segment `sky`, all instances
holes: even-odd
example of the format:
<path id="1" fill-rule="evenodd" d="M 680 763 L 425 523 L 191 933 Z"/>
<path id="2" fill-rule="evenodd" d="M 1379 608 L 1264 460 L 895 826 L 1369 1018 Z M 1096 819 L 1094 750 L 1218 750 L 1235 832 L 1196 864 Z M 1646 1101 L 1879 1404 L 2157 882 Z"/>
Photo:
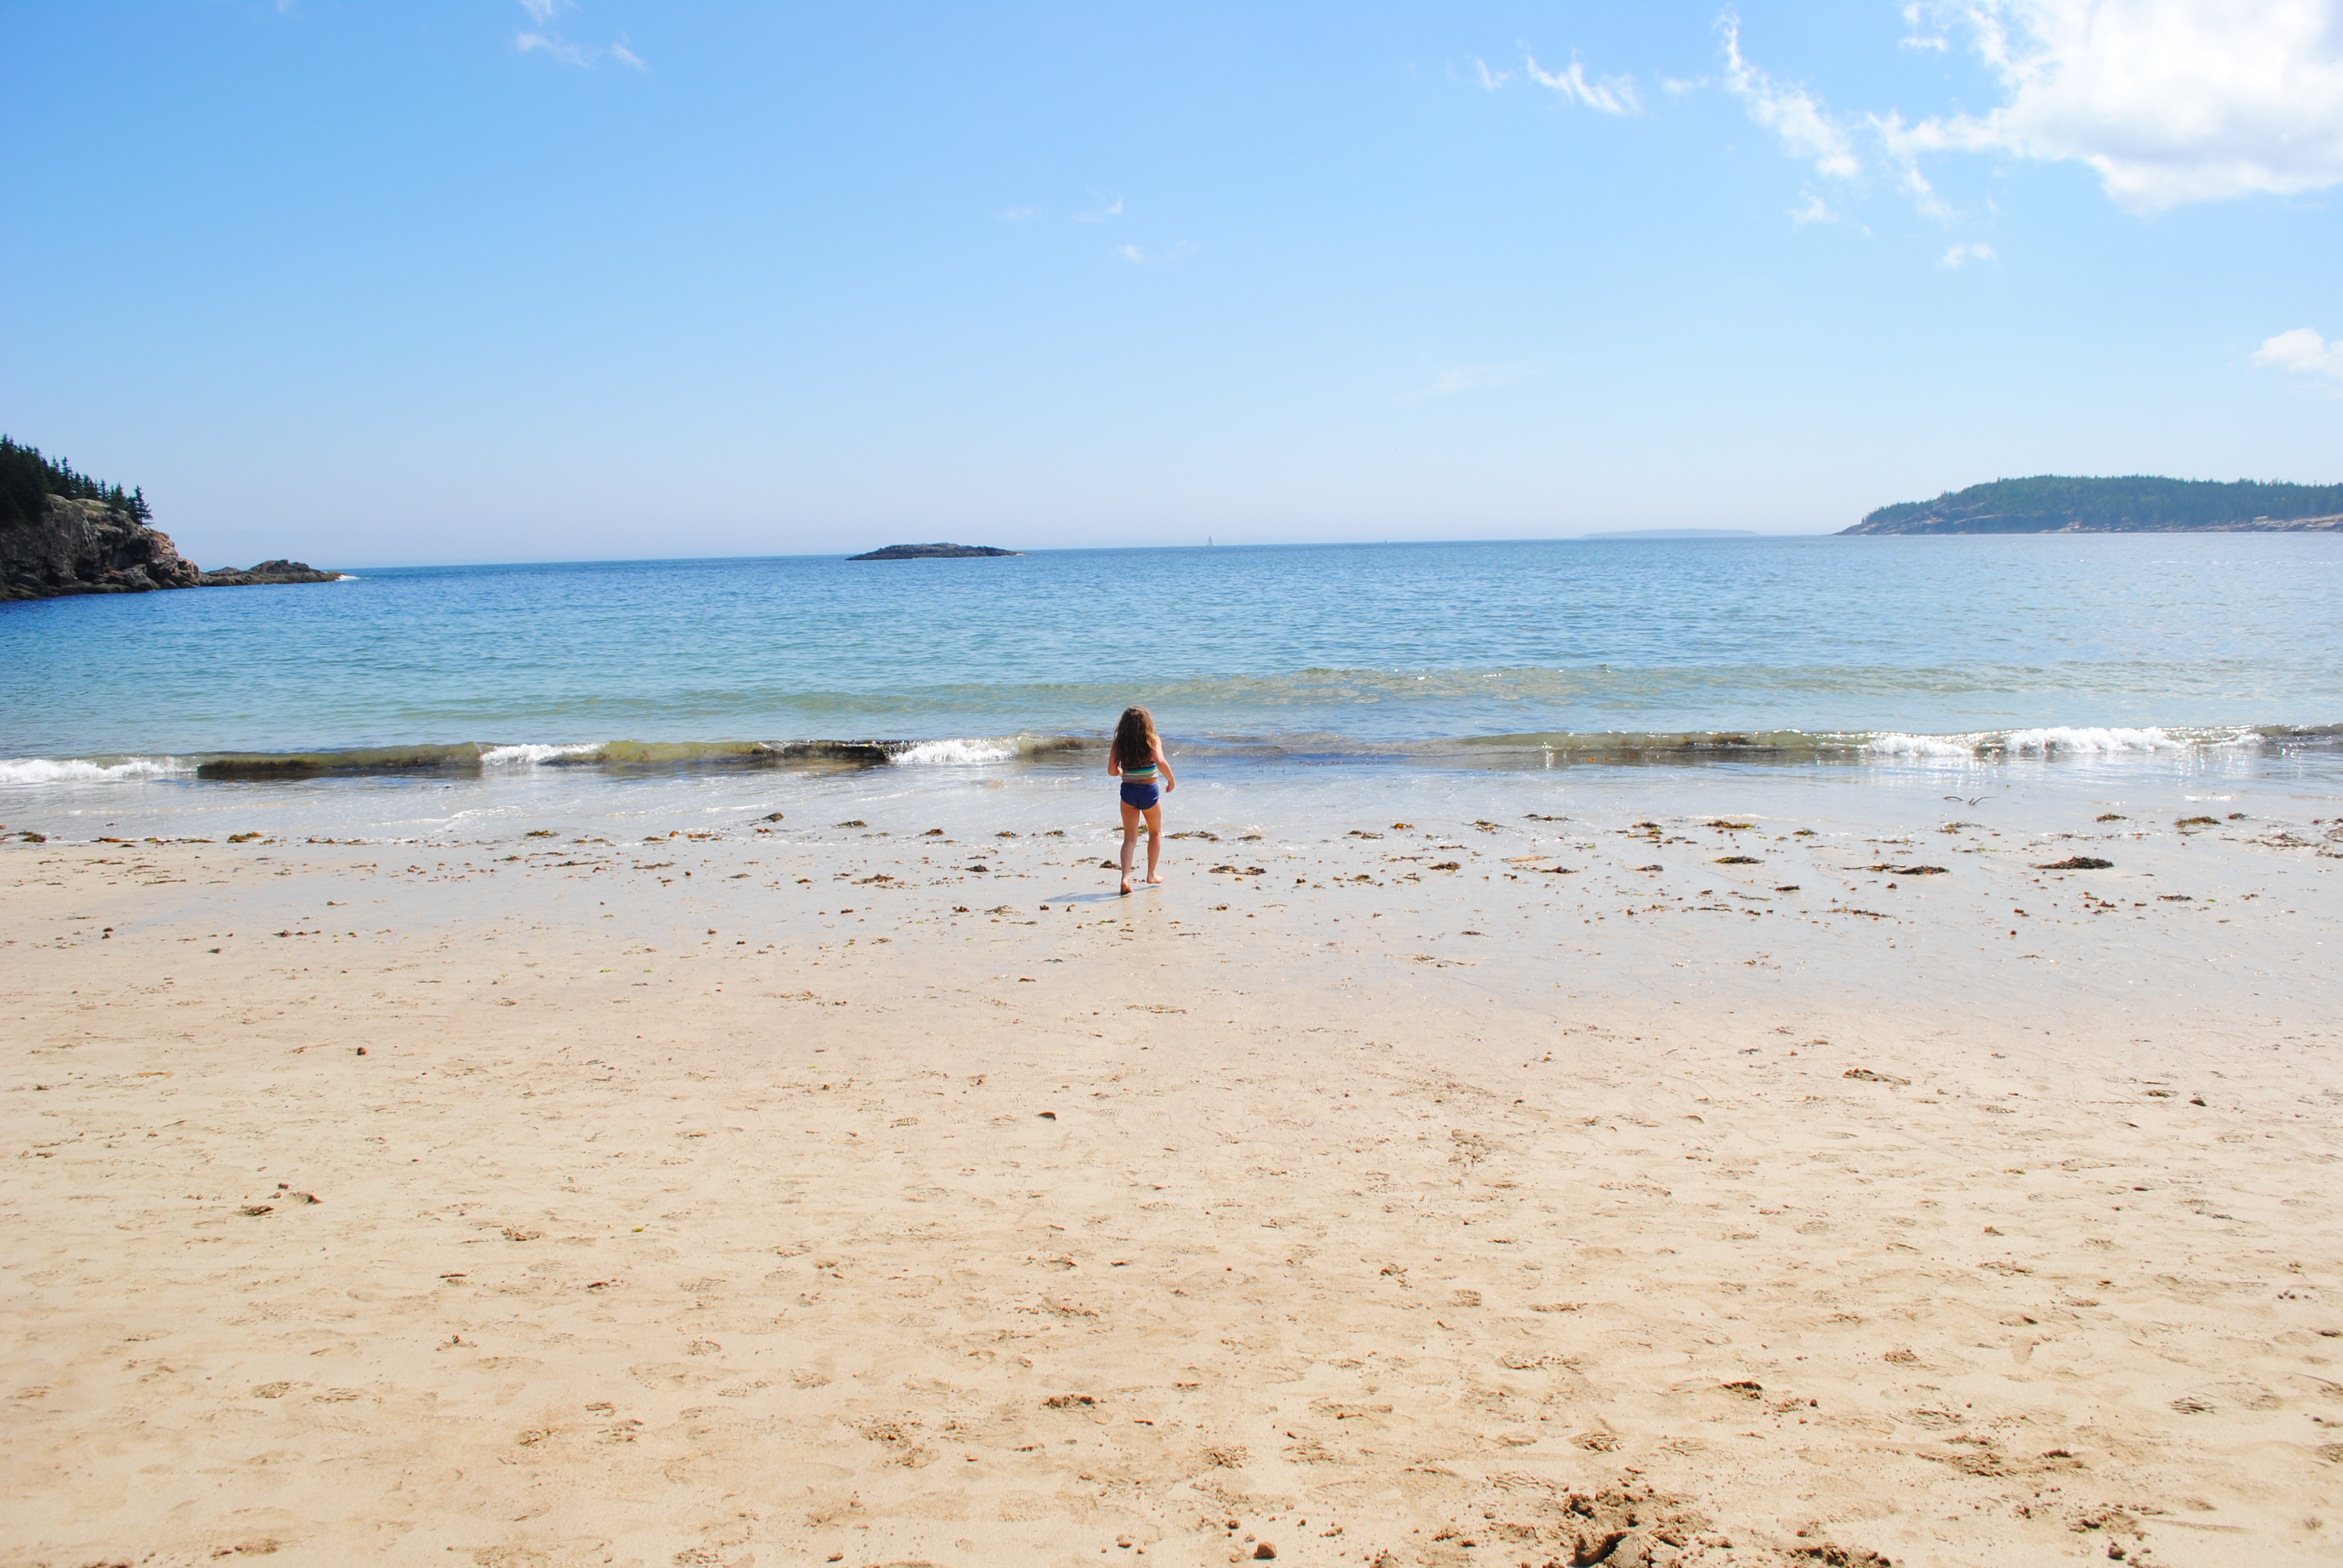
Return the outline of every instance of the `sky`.
<path id="1" fill-rule="evenodd" d="M 935 538 L 1023 548 L 1556 537 L 1644 528 L 1828 532 L 1877 507 L 1999 477 L 2049 472 L 2343 482 L 2343 0 L 1945 0 L 1717 5 L 740 5 L 617 0 L 189 0 L 151 5 L 0 0 L 0 143 L 20 193 L 0 234 L 0 431 L 145 493 L 185 554 L 208 567 L 283 555 L 337 566 L 820 553 Z"/>

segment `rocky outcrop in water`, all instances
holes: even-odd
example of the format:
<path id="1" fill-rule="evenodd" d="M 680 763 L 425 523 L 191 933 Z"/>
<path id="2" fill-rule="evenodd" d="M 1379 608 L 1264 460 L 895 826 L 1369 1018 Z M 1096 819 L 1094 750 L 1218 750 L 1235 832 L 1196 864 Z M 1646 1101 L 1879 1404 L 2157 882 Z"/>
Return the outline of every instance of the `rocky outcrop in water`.
<path id="1" fill-rule="evenodd" d="M 342 574 L 319 570 L 307 564 L 280 558 L 265 561 L 246 569 L 221 568 L 201 572 L 196 586 L 207 587 L 259 586 L 332 582 L 340 580 Z"/>
<path id="2" fill-rule="evenodd" d="M 1022 553 L 993 547 L 975 547 L 947 543 L 900 544 L 846 558 L 850 561 L 1010 557 Z"/>
<path id="3" fill-rule="evenodd" d="M 51 496 L 45 510 L 35 516 L 12 518 L 0 526 L 0 599 L 25 599 L 96 593 L 139 592 L 197 586 L 202 577 L 196 566 L 179 556 L 170 538 L 125 512 L 96 500 Z"/>

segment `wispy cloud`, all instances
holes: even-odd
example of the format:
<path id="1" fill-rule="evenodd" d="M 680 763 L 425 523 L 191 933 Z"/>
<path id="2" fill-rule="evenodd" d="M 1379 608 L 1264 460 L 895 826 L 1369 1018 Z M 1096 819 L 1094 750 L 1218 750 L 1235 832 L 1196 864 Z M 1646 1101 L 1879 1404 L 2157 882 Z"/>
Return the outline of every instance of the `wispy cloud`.
<path id="1" fill-rule="evenodd" d="M 1525 55 L 1526 69 L 1531 79 L 1560 95 L 1567 101 L 1607 114 L 1621 116 L 1637 113 L 1641 107 L 1632 76 L 1624 74 L 1590 81 L 1580 60 L 1574 55 L 1570 65 L 1563 70 L 1552 72 L 1542 69 L 1533 55 Z"/>
<path id="2" fill-rule="evenodd" d="M 631 48 L 629 40 L 622 34 L 617 41 L 607 45 L 585 45 L 568 38 L 555 23 L 557 17 L 574 7 L 575 0 L 517 0 L 535 27 L 515 33 L 515 49 L 522 55 L 541 54 L 559 63 L 588 70 L 604 57 L 632 70 L 648 72 L 648 63 Z"/>
<path id="3" fill-rule="evenodd" d="M 1831 208 L 1819 195 L 1810 191 L 1805 193 L 1805 200 L 1802 205 L 1790 210 L 1789 214 L 1794 223 L 1803 226 L 1807 224 L 1836 222 L 1839 215 Z"/>
<path id="4" fill-rule="evenodd" d="M 1038 210 L 1031 206 L 1003 209 L 993 215 L 998 222 L 1017 222 L 1034 216 Z"/>
<path id="5" fill-rule="evenodd" d="M 2301 327 L 2277 334 L 2265 341 L 2251 357 L 2257 367 L 2280 369 L 2290 373 L 2333 377 L 2343 381 L 2343 337 L 2329 343 L 2314 328 Z"/>
<path id="6" fill-rule="evenodd" d="M 1121 216 L 1124 210 L 1124 200 L 1119 196 L 1110 204 L 1106 204 L 1091 210 L 1075 213 L 1072 221 L 1086 223 L 1101 222 L 1109 218 Z"/>
<path id="7" fill-rule="evenodd" d="M 1947 268 L 1956 268 L 1969 262 L 1990 262 L 1997 259 L 1997 254 L 1989 244 L 1979 242 L 1964 242 L 1952 244 L 1941 259 L 1941 264 Z"/>
<path id="8" fill-rule="evenodd" d="M 1511 79 L 1511 72 L 1494 71 L 1482 59 L 1475 57 L 1473 62 L 1479 84 L 1484 91 L 1494 92 L 1500 89 Z"/>
<path id="9" fill-rule="evenodd" d="M 1738 16 L 1728 10 L 1721 19 L 1726 63 L 1725 85 L 1744 104 L 1751 120 L 1772 133 L 1792 156 L 1812 160 L 1817 172 L 1835 178 L 1851 179 L 1862 170 L 1848 132 L 1803 85 L 1780 83 L 1745 57 L 1740 47 Z"/>
<path id="10" fill-rule="evenodd" d="M 525 31 L 516 35 L 516 47 L 521 54 L 542 53 L 561 63 L 583 68 L 592 65 L 595 51 L 557 36 Z"/>
<path id="11" fill-rule="evenodd" d="M 1183 262 L 1196 253 L 1196 246 L 1191 243 L 1183 241 L 1167 247 L 1151 249 L 1135 243 L 1124 244 L 1114 248 L 1114 255 L 1134 265 L 1147 266 Z"/>
<path id="12" fill-rule="evenodd" d="M 1527 361 L 1508 361 L 1447 368 L 1438 372 L 1425 392 L 1432 397 L 1445 397 L 1467 391 L 1517 383 L 1533 377 L 1541 367 L 1535 363 Z"/>
<path id="13" fill-rule="evenodd" d="M 1949 40 L 1943 33 L 1927 31 L 1931 7 L 1918 0 L 1908 0 L 1901 11 L 1907 30 L 1898 45 L 1908 50 L 1942 53 L 1950 49 Z"/>

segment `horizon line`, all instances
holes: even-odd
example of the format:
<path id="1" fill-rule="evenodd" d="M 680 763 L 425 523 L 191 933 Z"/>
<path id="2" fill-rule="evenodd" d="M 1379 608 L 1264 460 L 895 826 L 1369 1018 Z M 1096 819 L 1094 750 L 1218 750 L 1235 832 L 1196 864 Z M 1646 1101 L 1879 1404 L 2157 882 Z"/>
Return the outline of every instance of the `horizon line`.
<path id="1" fill-rule="evenodd" d="M 1202 552 L 1636 542 L 1672 543 L 1725 543 L 1769 539 L 1834 538 L 1840 530 L 1769 533 L 1749 530 L 1656 529 L 1596 532 L 1580 535 L 1465 539 L 1385 539 L 1256 542 L 1225 545 L 1198 543 L 1135 545 L 992 547 L 1011 550 L 1011 557 L 963 558 L 970 559 L 1001 559 L 1021 556 L 1183 550 Z M 440 561 L 317 567 L 313 569 L 346 572 L 600 565 L 643 565 L 828 559 L 847 562 L 861 551 L 820 550 L 809 551 L 671 557 L 588 557 L 527 560 Z M 902 565 L 904 561 L 873 562 L 870 565 Z"/>

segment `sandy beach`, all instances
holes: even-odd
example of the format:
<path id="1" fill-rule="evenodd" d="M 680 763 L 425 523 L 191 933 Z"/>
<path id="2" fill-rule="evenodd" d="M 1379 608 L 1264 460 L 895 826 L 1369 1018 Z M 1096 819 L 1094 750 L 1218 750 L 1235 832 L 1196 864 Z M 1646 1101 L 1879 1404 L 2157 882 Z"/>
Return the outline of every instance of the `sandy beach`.
<path id="1" fill-rule="evenodd" d="M 407 1561 L 518 1564 L 1484 1563 L 2167 1563 L 2333 1562 L 2343 1500 L 2343 1264 L 2330 1191 L 2343 1103 L 2334 1051 L 2343 834 L 2315 802 L 2292 818 L 2045 821 L 2026 834 L 1956 824 L 1885 842 L 1781 817 L 1331 823 L 1304 837 L 1182 824 L 1161 889 L 1118 900 L 1098 826 L 860 819 L 440 844 L 11 841 L 0 860 L 7 990 L 5 1563 Z"/>

